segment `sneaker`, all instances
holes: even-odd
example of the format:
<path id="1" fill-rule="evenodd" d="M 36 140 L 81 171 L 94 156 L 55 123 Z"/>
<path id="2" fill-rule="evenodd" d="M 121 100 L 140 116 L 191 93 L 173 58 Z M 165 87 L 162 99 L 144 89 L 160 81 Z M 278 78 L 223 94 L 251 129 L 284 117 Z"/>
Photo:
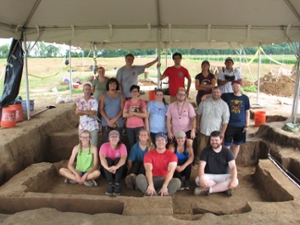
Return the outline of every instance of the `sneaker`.
<path id="1" fill-rule="evenodd" d="M 184 188 L 187 190 L 191 189 L 190 188 L 190 181 L 189 180 L 185 180 L 184 183 Z"/>
<path id="2" fill-rule="evenodd" d="M 196 187 L 194 191 L 194 195 L 198 195 L 207 196 L 209 195 L 209 189 L 204 189 L 201 187 Z"/>
<path id="3" fill-rule="evenodd" d="M 184 190 L 185 189 L 183 181 L 181 181 L 181 186 L 180 190 Z"/>
<path id="4" fill-rule="evenodd" d="M 116 184 L 114 188 L 113 196 L 114 194 L 114 196 L 118 196 L 122 193 L 120 191 L 121 187 L 120 189 L 120 184 Z"/>
<path id="5" fill-rule="evenodd" d="M 67 178 L 63 181 L 67 184 L 75 184 L 78 183 L 74 180 L 72 180 Z"/>
<path id="6" fill-rule="evenodd" d="M 225 192 L 228 196 L 232 196 L 233 194 L 233 190 L 231 189 L 229 189 Z"/>
<path id="7" fill-rule="evenodd" d="M 113 188 L 114 190 L 113 185 L 112 183 L 109 183 L 105 194 L 111 196 L 113 193 L 114 191 Z"/>
<path id="8" fill-rule="evenodd" d="M 97 183 L 93 180 L 86 180 L 84 183 L 85 186 L 94 187 L 98 186 L 97 185 Z"/>
<path id="9" fill-rule="evenodd" d="M 127 175 L 125 179 L 125 181 L 126 185 L 129 190 L 133 190 L 134 189 L 133 178 L 132 176 L 128 175 Z"/>

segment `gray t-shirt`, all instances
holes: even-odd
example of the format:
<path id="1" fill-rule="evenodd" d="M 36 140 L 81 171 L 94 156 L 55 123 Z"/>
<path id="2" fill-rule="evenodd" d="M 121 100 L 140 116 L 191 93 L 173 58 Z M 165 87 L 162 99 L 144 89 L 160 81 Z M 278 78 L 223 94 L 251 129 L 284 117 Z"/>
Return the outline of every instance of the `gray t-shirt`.
<path id="1" fill-rule="evenodd" d="M 129 69 L 128 69 L 124 66 L 117 71 L 117 73 L 116 78 L 118 79 L 122 86 L 123 93 L 126 99 L 127 98 L 131 98 L 130 89 L 131 86 L 137 84 L 138 76 L 138 75 L 143 74 L 145 70 L 145 66 L 133 66 Z"/>
<path id="2" fill-rule="evenodd" d="M 197 115 L 201 115 L 200 128 L 200 132 L 206 136 L 210 136 L 211 132 L 216 131 L 216 130 L 221 131 L 222 125 L 228 123 L 229 121 L 230 115 L 229 108 L 226 102 L 221 99 L 217 102 L 212 101 L 212 97 L 208 97 L 205 101 L 200 103 L 197 110 Z"/>

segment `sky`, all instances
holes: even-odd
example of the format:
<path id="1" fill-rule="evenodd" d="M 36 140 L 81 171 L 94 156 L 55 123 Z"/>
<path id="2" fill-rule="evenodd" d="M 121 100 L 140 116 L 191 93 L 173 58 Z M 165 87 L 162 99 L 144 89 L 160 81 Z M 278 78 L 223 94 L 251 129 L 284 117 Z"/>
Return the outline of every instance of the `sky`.
<path id="1" fill-rule="evenodd" d="M 10 39 L 6 39 L 0 38 L 0 46 L 7 44 L 10 44 L 11 43 L 11 39 L 9 38 Z"/>

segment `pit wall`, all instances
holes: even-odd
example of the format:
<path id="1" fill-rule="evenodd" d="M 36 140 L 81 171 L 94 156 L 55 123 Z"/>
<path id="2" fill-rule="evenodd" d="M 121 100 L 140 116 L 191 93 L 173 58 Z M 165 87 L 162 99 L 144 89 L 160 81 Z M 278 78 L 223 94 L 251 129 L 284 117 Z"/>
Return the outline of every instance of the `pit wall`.
<path id="1" fill-rule="evenodd" d="M 67 104 L 56 105 L 57 108 L 48 110 L 28 121 L 26 120 L 20 123 L 17 123 L 16 127 L 7 129 L 1 128 L 0 133 L 1 137 L 0 150 L 0 185 L 3 184 L 16 174 L 23 170 L 27 167 L 34 163 L 51 161 L 50 152 L 50 137 L 52 133 L 68 128 L 72 128 L 75 129 L 78 123 L 78 118 L 75 114 L 75 103 L 69 103 Z"/>

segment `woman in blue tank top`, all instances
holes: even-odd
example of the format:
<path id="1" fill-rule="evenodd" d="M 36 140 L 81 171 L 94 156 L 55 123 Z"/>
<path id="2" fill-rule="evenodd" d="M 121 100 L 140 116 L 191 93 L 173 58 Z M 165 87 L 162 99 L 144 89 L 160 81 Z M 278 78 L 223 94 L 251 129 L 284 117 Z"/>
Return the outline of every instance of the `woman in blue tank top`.
<path id="1" fill-rule="evenodd" d="M 181 131 L 178 131 L 175 135 L 176 141 L 174 144 L 170 145 L 169 149 L 175 153 L 177 155 L 178 159 L 178 163 L 173 177 L 178 178 L 182 181 L 181 190 L 187 189 L 187 191 L 190 187 L 190 183 L 189 180 L 191 175 L 192 163 L 194 159 L 194 156 L 192 146 L 191 148 L 187 148 L 186 141 L 186 136 L 185 132 Z M 183 182 L 183 178 L 184 176 L 184 180 Z"/>

